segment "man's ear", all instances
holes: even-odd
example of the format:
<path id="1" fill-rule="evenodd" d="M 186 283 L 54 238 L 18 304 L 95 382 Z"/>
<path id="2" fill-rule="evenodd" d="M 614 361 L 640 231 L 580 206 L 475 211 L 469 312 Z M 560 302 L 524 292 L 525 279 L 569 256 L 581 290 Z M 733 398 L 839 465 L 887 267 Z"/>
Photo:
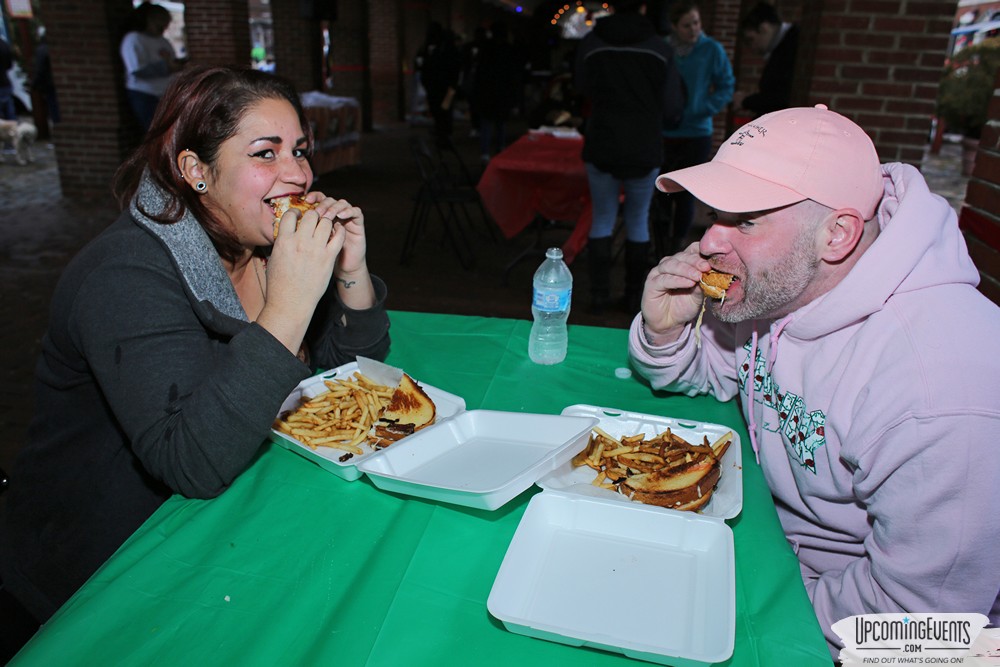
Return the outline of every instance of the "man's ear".
<path id="1" fill-rule="evenodd" d="M 197 189 L 196 187 L 199 182 L 204 182 L 206 174 L 204 165 L 195 153 L 191 150 L 185 149 L 178 154 L 176 161 L 181 177 L 185 180 L 190 187 Z"/>
<path id="2" fill-rule="evenodd" d="M 822 225 L 823 232 L 822 245 L 820 251 L 820 258 L 829 263 L 838 263 L 850 255 L 858 245 L 864 233 L 865 221 L 858 211 L 848 208 L 832 211 Z"/>

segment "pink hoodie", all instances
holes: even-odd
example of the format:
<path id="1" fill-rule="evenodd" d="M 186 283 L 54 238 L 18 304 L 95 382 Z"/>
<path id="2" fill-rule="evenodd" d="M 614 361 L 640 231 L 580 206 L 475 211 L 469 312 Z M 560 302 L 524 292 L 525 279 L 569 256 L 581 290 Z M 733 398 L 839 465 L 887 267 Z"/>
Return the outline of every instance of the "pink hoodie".
<path id="1" fill-rule="evenodd" d="M 739 395 L 750 433 L 787 537 L 799 557 L 803 579 L 835 658 L 840 648 L 831 624 L 850 615 L 883 612 L 978 612 L 990 615 L 991 626 L 1000 624 L 1000 354 L 1000 310 L 975 289 L 979 279 L 949 204 L 929 191 L 920 173 L 910 165 L 883 164 L 887 192 L 877 212 L 881 234 L 846 278 L 831 291 L 779 321 L 759 320 L 725 325 L 706 313 L 699 350 L 689 327 L 676 343 L 654 348 L 644 339 L 640 316 L 632 324 L 629 343 L 633 364 L 654 386 L 690 395 L 709 393 L 724 401 Z"/>

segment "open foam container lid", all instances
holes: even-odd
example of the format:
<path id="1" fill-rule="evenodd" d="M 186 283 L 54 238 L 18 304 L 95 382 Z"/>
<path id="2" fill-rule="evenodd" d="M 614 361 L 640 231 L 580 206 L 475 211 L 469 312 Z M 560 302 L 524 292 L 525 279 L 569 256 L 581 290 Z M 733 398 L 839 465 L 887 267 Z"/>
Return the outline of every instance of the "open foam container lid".
<path id="1" fill-rule="evenodd" d="M 549 641 L 601 649 L 652 662 L 687 667 L 721 662 L 731 657 L 735 639 L 735 568 L 732 530 L 722 521 L 693 514 L 657 511 L 654 507 L 621 503 L 557 491 L 544 491 L 531 499 L 507 551 L 488 598 L 487 609 L 511 632 Z"/>

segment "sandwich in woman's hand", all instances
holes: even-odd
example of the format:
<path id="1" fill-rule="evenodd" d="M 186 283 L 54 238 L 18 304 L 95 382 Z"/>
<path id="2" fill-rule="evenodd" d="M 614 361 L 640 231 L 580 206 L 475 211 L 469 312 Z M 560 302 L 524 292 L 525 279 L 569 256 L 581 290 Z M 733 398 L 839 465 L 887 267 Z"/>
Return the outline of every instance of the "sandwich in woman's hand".
<path id="1" fill-rule="evenodd" d="M 277 238 L 280 220 L 283 214 L 291 209 L 297 209 L 302 213 L 314 209 L 316 205 L 305 200 L 305 195 L 290 195 L 271 199 L 270 204 L 275 213 L 274 233 L 274 237 Z"/>

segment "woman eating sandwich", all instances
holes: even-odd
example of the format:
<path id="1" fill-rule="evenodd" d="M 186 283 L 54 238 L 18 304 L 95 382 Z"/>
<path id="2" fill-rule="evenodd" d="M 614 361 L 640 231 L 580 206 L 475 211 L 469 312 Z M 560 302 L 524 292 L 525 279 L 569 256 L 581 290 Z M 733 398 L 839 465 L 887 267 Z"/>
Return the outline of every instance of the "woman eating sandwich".
<path id="1" fill-rule="evenodd" d="M 389 347 L 385 284 L 367 271 L 364 217 L 359 207 L 309 189 L 314 178 L 308 161 L 313 142 L 297 93 L 288 81 L 259 71 L 198 66 L 181 72 L 163 99 L 144 143 L 121 167 L 113 184 L 124 214 L 71 261 L 54 294 L 49 325 L 37 369 L 37 412 L 14 470 L 0 527 L 0 594 L 12 596 L 42 623 L 172 494 L 208 499 L 222 493 L 255 457 L 285 396 L 316 367 L 333 367 L 363 356 L 384 359 Z M 300 196 L 309 204 L 274 215 L 279 199 Z"/>

